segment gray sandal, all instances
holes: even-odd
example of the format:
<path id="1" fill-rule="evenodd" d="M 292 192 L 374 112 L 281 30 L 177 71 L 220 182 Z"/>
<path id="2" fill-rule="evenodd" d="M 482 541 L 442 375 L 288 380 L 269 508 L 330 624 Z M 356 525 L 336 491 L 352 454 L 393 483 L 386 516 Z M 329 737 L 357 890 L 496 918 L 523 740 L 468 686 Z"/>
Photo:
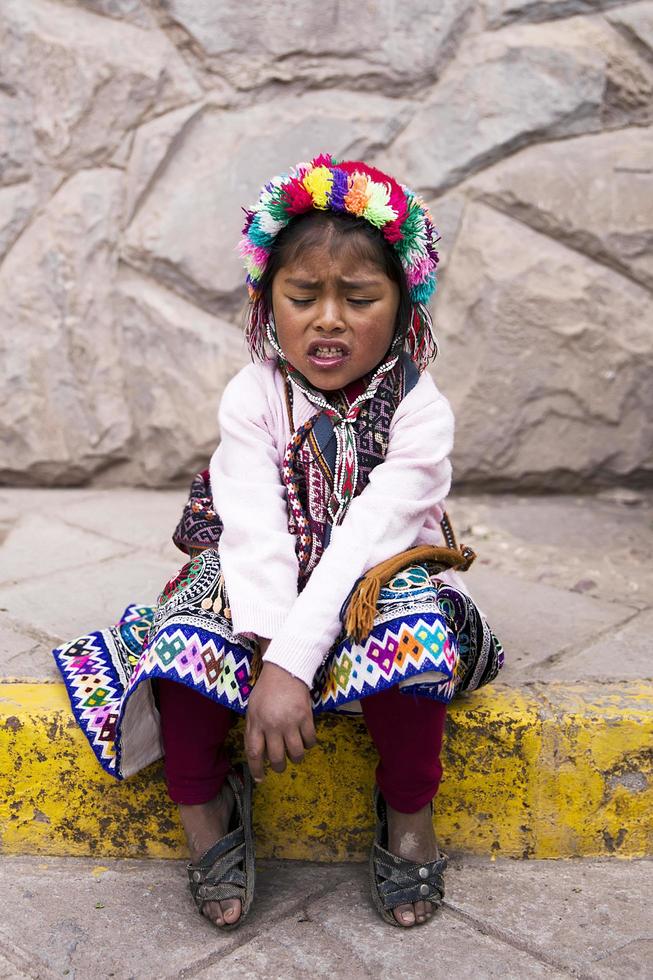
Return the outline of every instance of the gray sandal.
<path id="1" fill-rule="evenodd" d="M 384 921 L 396 926 L 400 925 L 392 914 L 392 910 L 403 904 L 411 904 L 420 900 L 430 902 L 435 908 L 440 905 L 444 897 L 444 882 L 443 873 L 447 865 L 447 855 L 441 854 L 433 861 L 418 864 L 394 855 L 387 850 L 387 812 L 385 800 L 376 787 L 374 797 L 376 820 L 375 840 L 371 850 L 369 868 L 372 897 L 374 904 Z"/>
<path id="2" fill-rule="evenodd" d="M 235 923 L 224 923 L 221 929 L 228 930 L 238 927 L 248 913 L 252 903 L 255 878 L 254 841 L 252 830 L 252 780 L 248 768 L 244 765 L 235 772 L 227 776 L 227 781 L 234 794 L 235 802 L 228 833 L 218 841 L 196 862 L 187 864 L 190 891 L 200 913 L 205 902 L 238 898 L 241 902 L 241 916 Z"/>

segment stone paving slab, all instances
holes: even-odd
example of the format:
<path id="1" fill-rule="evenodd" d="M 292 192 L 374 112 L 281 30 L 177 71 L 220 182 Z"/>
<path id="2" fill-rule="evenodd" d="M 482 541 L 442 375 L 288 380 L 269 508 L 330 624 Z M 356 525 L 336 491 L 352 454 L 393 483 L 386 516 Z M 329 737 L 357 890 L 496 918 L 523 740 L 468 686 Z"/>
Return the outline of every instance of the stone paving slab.
<path id="1" fill-rule="evenodd" d="M 49 649 L 53 641 L 49 638 L 31 636 L 21 632 L 8 623 L 1 623 L 0 628 L 0 644 L 4 645 L 5 653 L 3 660 L 3 672 L 5 676 L 19 676 L 21 680 L 58 682 L 59 678 L 55 667 L 44 659 L 43 649 Z"/>
<path id="2" fill-rule="evenodd" d="M 308 940 L 310 947 L 313 934 L 327 934 L 329 946 L 349 953 L 351 968 L 363 967 L 359 976 L 388 978 L 401 977 L 420 980 L 425 977 L 455 977 L 461 980 L 475 980 L 479 977 L 520 979 L 524 977 L 561 978 L 569 974 L 514 945 L 490 935 L 481 928 L 454 915 L 446 906 L 434 922 L 409 934 L 385 924 L 369 904 L 366 876 L 344 882 L 336 891 L 307 909 L 313 923 Z M 300 946 L 303 934 L 302 924 L 293 925 L 288 930 L 287 947 Z"/>
<path id="3" fill-rule="evenodd" d="M 515 574 L 480 565 L 471 568 L 465 577 L 465 583 L 478 605 L 484 612 L 507 652 L 505 667 L 501 674 L 501 683 L 517 686 L 539 679 L 560 680 L 559 664 L 565 664 L 565 681 L 595 679 L 594 662 L 582 655 L 585 648 L 637 615 L 636 607 L 626 606 L 555 587 L 547 583 L 527 581 Z M 636 676 L 644 676 L 644 655 L 635 654 L 630 665 Z M 574 670 L 568 667 L 573 655 Z"/>
<path id="4" fill-rule="evenodd" d="M 65 524 L 56 517 L 42 514 L 26 514 L 7 535 L 2 545 L 2 566 L 0 570 L 0 585 L 10 585 L 28 579 L 41 579 L 45 576 L 55 576 L 65 570 L 83 568 L 129 552 L 129 548 L 104 536 Z"/>
<path id="5" fill-rule="evenodd" d="M 43 647 L 43 638 L 38 638 L 28 633 L 26 626 L 18 626 L 11 623 L 6 615 L 0 623 L 0 648 L 3 652 L 2 659 L 3 665 L 8 665 L 15 661 L 32 655 L 38 651 L 39 647 Z M 21 669 L 17 667 L 11 669 Z"/>
<path id="6" fill-rule="evenodd" d="M 255 904 L 247 922 L 237 931 L 222 934 L 198 916 L 187 893 L 184 867 L 182 862 L 68 859 L 4 858 L 0 858 L 0 976 L 84 979 L 88 977 L 148 980 L 152 978 L 257 978 L 284 980 L 309 977 L 396 978 L 450 977 L 454 980 L 522 980 L 527 977 L 643 980 L 648 977 L 653 933 L 649 912 L 653 898 L 653 866 L 650 862 L 596 861 L 519 862 L 466 860 L 453 862 L 448 870 L 446 906 L 429 925 L 407 932 L 382 923 L 371 905 L 365 865 L 314 865 L 297 862 L 260 862 Z"/>
<path id="7" fill-rule="evenodd" d="M 130 488 L 116 488 L 109 490 L 97 490 L 78 499 L 75 491 L 69 494 L 62 512 L 63 518 L 68 525 L 81 528 L 123 543 L 141 555 L 153 554 L 177 563 L 184 557 L 172 542 L 171 538 L 187 496 L 186 490 L 157 491 L 137 490 Z"/>
<path id="8" fill-rule="evenodd" d="M 54 644 L 103 626 L 108 626 L 115 622 L 129 603 L 142 601 L 143 596 L 153 602 L 176 568 L 174 564 L 149 556 L 139 556 L 137 561 L 130 553 L 119 557 L 25 580 L 0 588 L 0 605 L 14 625 L 21 624 L 46 634 Z M 46 645 L 41 662 L 44 678 L 60 677 L 52 668 L 51 647 Z"/>
<path id="9" fill-rule="evenodd" d="M 586 647 L 562 658 L 556 664 L 545 664 L 541 675 L 537 666 L 532 672 L 533 679 L 546 679 L 555 669 L 556 677 L 562 682 L 577 679 L 581 670 L 589 678 L 607 682 L 613 682 L 617 674 L 620 679 L 653 678 L 653 610 L 643 610 L 614 631 L 610 630 Z"/>
<path id="10" fill-rule="evenodd" d="M 460 540 L 471 545 L 479 555 L 478 564 L 516 576 L 530 582 L 545 582 L 559 588 L 583 593 L 611 602 L 623 603 L 640 608 L 650 608 L 653 598 L 653 563 L 650 559 L 653 547 L 653 493 L 614 490 L 595 496 L 532 496 L 500 495 L 467 497 L 454 494 L 448 507 Z"/>
<path id="11" fill-rule="evenodd" d="M 644 976 L 645 960 L 638 951 L 641 945 L 648 946 L 647 959 L 653 951 L 653 919 L 650 915 L 653 899 L 653 861 L 632 862 L 575 860 L 551 863 L 533 862 L 463 865 L 453 879 L 447 900 L 451 908 L 465 915 L 467 921 L 482 924 L 494 934 L 526 946 L 534 953 L 591 976 L 616 978 Z M 632 955 L 632 973 L 624 968 Z"/>

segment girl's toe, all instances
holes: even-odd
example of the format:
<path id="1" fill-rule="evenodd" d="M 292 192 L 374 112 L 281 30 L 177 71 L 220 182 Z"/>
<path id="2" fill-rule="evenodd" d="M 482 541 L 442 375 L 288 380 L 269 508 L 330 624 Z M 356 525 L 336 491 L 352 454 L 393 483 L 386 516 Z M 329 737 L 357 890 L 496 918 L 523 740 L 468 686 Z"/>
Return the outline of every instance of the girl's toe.
<path id="1" fill-rule="evenodd" d="M 218 926 L 222 926 L 224 922 L 222 910 L 220 904 L 217 902 L 205 902 L 202 906 L 202 914 L 213 923 Z"/>
<path id="2" fill-rule="evenodd" d="M 221 907 L 225 922 L 229 924 L 232 924 L 240 918 L 241 910 L 241 904 L 239 900 L 235 899 L 236 900 L 222 902 Z"/>
<path id="3" fill-rule="evenodd" d="M 409 927 L 415 925 L 415 913 L 413 905 L 400 905 L 393 910 L 393 914 L 397 922 L 404 927 Z"/>

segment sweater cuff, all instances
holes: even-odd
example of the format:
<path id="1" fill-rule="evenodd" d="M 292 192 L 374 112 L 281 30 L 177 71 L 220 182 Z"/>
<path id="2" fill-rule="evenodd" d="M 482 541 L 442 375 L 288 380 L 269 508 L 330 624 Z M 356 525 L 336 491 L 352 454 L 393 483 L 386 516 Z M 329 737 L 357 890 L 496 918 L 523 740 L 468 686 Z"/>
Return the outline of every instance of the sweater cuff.
<path id="1" fill-rule="evenodd" d="M 271 639 L 280 631 L 287 617 L 289 610 L 280 608 L 276 605 L 266 605 L 262 603 L 246 601 L 239 603 L 237 608 L 231 605 L 232 626 L 234 633 L 241 635 L 248 633 L 252 633 L 262 638 Z"/>
<path id="2" fill-rule="evenodd" d="M 275 636 L 263 658 L 263 662 L 271 662 L 281 667 L 291 674 L 304 682 L 308 688 L 312 688 L 314 676 L 324 659 L 323 645 L 316 646 L 306 642 L 306 640 L 279 632 Z"/>

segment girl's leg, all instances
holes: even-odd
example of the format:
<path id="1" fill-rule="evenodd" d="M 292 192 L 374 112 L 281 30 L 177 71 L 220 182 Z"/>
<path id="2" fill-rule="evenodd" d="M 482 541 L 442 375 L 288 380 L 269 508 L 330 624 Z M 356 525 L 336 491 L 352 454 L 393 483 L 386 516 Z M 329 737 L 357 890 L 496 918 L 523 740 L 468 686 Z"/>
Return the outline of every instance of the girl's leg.
<path id="1" fill-rule="evenodd" d="M 225 739 L 236 718 L 235 713 L 178 682 L 160 679 L 158 683 L 158 699 L 161 718 L 161 733 L 165 755 L 164 766 L 169 796 L 177 803 L 189 846 L 191 861 L 196 861 L 227 832 L 234 803 L 233 793 L 225 781 L 230 765 L 224 746 Z M 241 913 L 241 903 L 236 898 L 219 902 L 204 902 L 202 913 L 219 925 L 236 923 Z"/>
<path id="2" fill-rule="evenodd" d="M 235 713 L 178 682 L 160 679 L 158 683 L 158 699 L 161 718 L 161 734 L 165 755 L 164 766 L 169 796 L 177 804 L 194 805 L 206 803 L 214 799 L 222 789 L 230 764 L 224 748 L 224 741 L 236 718 Z"/>
<path id="3" fill-rule="evenodd" d="M 388 851 L 413 862 L 428 862 L 436 859 L 439 853 L 432 823 L 431 802 L 437 792 L 442 774 L 440 755 L 447 706 L 429 699 L 399 692 L 398 686 L 361 700 L 365 720 L 380 757 L 376 775 L 377 783 L 387 805 L 388 829 Z M 399 925 L 410 926 L 424 921 L 432 914 L 433 908 L 430 902 L 419 901 L 412 904 L 401 905 L 392 911 Z"/>
<path id="4" fill-rule="evenodd" d="M 403 813 L 415 813 L 431 802 L 436 795 L 442 774 L 440 754 L 446 714 L 446 705 L 430 699 L 402 692 L 395 686 L 379 693 L 362 699 L 361 704 L 365 720 L 380 757 L 376 772 L 376 781 L 385 800 L 393 808 Z"/>

